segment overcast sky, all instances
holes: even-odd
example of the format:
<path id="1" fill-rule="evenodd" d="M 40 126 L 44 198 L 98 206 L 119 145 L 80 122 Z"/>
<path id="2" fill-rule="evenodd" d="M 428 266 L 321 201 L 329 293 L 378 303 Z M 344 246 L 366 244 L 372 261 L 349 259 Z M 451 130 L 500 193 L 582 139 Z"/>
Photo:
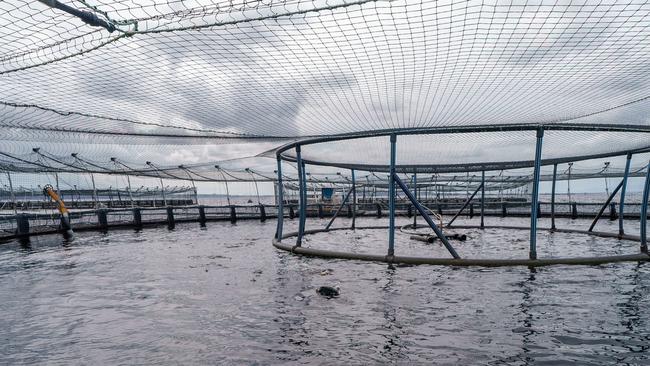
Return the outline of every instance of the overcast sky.
<path id="1" fill-rule="evenodd" d="M 84 24 L 80 20 L 36 2 L 18 7 L 5 1 L 0 5 L 0 69 L 0 150 L 24 155 L 37 146 L 60 156 L 76 152 L 101 161 L 113 156 L 129 162 L 155 161 L 160 165 L 190 164 L 253 156 L 297 138 L 391 128 L 558 122 L 650 125 L 650 49 L 650 4 L 628 1 L 540 1 L 530 2 L 450 1 L 322 1 L 217 3 L 201 0 L 181 2 L 103 1 L 94 2 L 102 18 L 120 23 L 114 33 Z M 534 151 L 534 133 L 501 133 L 446 136 L 400 137 L 398 163 L 438 164 L 530 160 Z M 647 134 L 547 133 L 543 154 L 548 158 L 611 152 L 650 146 Z M 387 163 L 387 138 L 310 147 L 304 156 L 331 162 Z M 136 17 L 138 33 L 125 38 L 124 31 L 133 31 Z M 82 2 L 66 1 L 69 5 L 83 9 Z M 272 172 L 275 164 L 271 158 L 266 171 Z"/>

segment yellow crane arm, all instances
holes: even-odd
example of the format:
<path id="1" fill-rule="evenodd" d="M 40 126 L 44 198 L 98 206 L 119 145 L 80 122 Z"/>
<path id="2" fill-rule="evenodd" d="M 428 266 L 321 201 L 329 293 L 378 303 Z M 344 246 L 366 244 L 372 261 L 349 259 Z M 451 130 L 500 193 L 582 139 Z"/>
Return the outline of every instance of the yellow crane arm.
<path id="1" fill-rule="evenodd" d="M 52 186 L 48 184 L 49 185 L 45 185 L 43 190 L 44 194 L 48 195 L 53 201 L 57 203 L 57 207 L 60 213 L 66 215 L 68 214 L 68 211 L 63 201 L 59 196 Z"/>

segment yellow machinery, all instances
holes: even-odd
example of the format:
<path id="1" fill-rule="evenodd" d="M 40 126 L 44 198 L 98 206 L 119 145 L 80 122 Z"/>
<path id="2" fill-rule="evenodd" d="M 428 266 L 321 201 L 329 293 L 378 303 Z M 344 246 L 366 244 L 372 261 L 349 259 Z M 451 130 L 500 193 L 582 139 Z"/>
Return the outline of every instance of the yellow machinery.
<path id="1" fill-rule="evenodd" d="M 43 187 L 43 193 L 51 198 L 55 202 L 57 203 L 57 208 L 61 215 L 61 228 L 66 231 L 70 233 L 72 232 L 71 226 L 70 224 L 69 213 L 63 201 L 55 190 L 52 185 L 48 184 Z"/>

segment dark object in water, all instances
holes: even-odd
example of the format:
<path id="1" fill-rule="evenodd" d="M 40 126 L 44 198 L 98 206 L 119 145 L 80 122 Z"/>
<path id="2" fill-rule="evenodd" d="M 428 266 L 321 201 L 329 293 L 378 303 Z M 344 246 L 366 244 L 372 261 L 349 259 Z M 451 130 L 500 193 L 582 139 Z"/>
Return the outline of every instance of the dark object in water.
<path id="1" fill-rule="evenodd" d="M 321 286 L 316 290 L 319 294 L 328 298 L 338 297 L 340 293 L 338 286 L 336 287 L 325 286 Z"/>
<path id="2" fill-rule="evenodd" d="M 433 235 L 412 235 L 409 239 L 421 241 L 429 243 L 433 243 L 439 239 L 437 236 Z M 450 234 L 446 234 L 447 239 L 452 240 L 465 241 L 467 240 L 467 236 L 465 234 L 451 233 Z"/>

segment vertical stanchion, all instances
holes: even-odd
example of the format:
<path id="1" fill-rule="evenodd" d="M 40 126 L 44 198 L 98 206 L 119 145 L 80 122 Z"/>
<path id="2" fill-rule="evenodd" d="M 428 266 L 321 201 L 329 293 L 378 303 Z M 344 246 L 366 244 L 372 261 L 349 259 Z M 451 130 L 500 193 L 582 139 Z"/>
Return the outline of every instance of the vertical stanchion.
<path id="1" fill-rule="evenodd" d="M 180 169 L 185 171 L 189 178 L 193 189 L 194 201 L 193 205 L 194 204 L 198 205 L 198 193 L 195 184 L 194 180 L 189 170 L 190 169 L 188 169 L 182 165 L 178 165 Z"/>
<path id="2" fill-rule="evenodd" d="M 481 173 L 481 229 L 485 228 L 485 224 L 483 220 L 483 219 L 485 215 L 485 170 L 482 170 Z"/>
<path id="3" fill-rule="evenodd" d="M 94 207 L 95 209 L 98 208 L 98 199 L 96 187 L 93 173 L 90 173 L 92 185 L 93 187 L 93 197 Z"/>
<path id="4" fill-rule="evenodd" d="M 620 236 L 624 235 L 624 229 L 623 225 L 624 221 L 624 204 L 626 192 L 627 181 L 629 173 L 632 154 L 628 153 L 626 158 L 626 162 L 625 169 L 621 191 L 619 207 L 619 234 Z"/>
<path id="5" fill-rule="evenodd" d="M 395 224 L 395 184 L 394 177 L 395 173 L 396 157 L 396 135 L 391 133 L 390 138 L 390 171 L 388 192 L 389 204 L 389 241 L 388 256 L 394 256 Z"/>
<path id="6" fill-rule="evenodd" d="M 261 204 L 258 186 L 257 182 L 250 168 L 246 168 L 245 171 L 248 172 L 251 177 L 254 184 L 258 204 Z"/>
<path id="7" fill-rule="evenodd" d="M 133 217 L 133 223 L 136 228 L 138 228 L 142 227 L 142 217 L 141 210 L 138 206 L 138 208 L 134 208 L 132 211 Z"/>
<path id="8" fill-rule="evenodd" d="M 301 157 L 301 146 L 297 144 L 296 148 L 296 161 L 298 170 L 299 188 L 299 218 L 298 233 L 296 241 L 296 246 L 300 247 L 302 242 L 302 238 L 304 234 L 306 217 L 306 204 L 305 200 L 306 196 L 305 192 L 306 188 L 305 182 L 304 167 Z"/>
<path id="9" fill-rule="evenodd" d="M 132 190 L 130 180 L 129 175 L 126 175 L 128 187 L 128 191 L 129 197 L 131 204 L 131 208 L 134 208 L 135 206 L 132 194 Z"/>
<path id="10" fill-rule="evenodd" d="M 108 226 L 108 219 L 107 214 L 108 210 L 106 209 L 100 209 L 96 211 L 98 221 L 98 225 L 101 230 L 107 230 Z"/>
<path id="11" fill-rule="evenodd" d="M 206 225 L 207 218 L 206 217 L 205 211 L 205 207 L 201 205 L 199 207 L 198 205 L 199 221 L 201 227 L 205 227 Z"/>
<path id="12" fill-rule="evenodd" d="M 264 205 L 260 203 L 258 207 L 259 207 L 260 215 L 260 220 L 261 222 L 265 222 L 267 217 L 266 216 L 266 210 Z"/>
<path id="13" fill-rule="evenodd" d="M 571 191 L 570 187 L 572 171 L 573 162 L 569 162 L 571 163 L 568 163 L 568 173 L 567 186 L 567 190 L 568 202 L 571 203 L 572 201 Z"/>
<path id="14" fill-rule="evenodd" d="M 356 196 L 356 186 L 355 173 L 354 169 L 351 170 L 352 190 L 352 223 L 351 227 L 353 230 L 355 229 L 356 219 L 357 197 Z"/>
<path id="15" fill-rule="evenodd" d="M 63 197 L 63 195 L 61 191 L 60 192 L 59 183 L 59 178 L 58 173 L 54 173 L 56 185 L 56 191 L 59 195 L 62 199 Z"/>
<path id="16" fill-rule="evenodd" d="M 230 206 L 231 204 L 229 192 L 228 181 L 225 176 L 224 172 L 221 169 L 219 165 L 215 165 L 215 168 L 220 172 L 224 182 L 226 191 L 227 205 Z"/>
<path id="17" fill-rule="evenodd" d="M 235 224 L 237 221 L 237 215 L 236 208 L 233 204 L 229 206 L 230 210 L 230 220 L 231 224 Z"/>
<path id="18" fill-rule="evenodd" d="M 167 202 L 165 194 L 164 184 L 162 178 L 158 178 L 160 179 L 161 187 L 161 192 L 163 201 L 163 205 L 166 207 L 167 206 Z"/>
<path id="19" fill-rule="evenodd" d="M 159 178 L 161 186 L 161 193 L 163 201 L 163 206 L 167 207 L 167 202 L 165 194 L 164 185 L 163 180 L 160 174 L 160 171 L 154 166 L 152 162 L 148 161 L 147 160 L 146 165 L 150 166 L 155 170 L 157 175 Z M 154 201 L 155 203 L 155 198 Z"/>
<path id="20" fill-rule="evenodd" d="M 10 172 L 8 171 L 7 170 L 7 174 L 10 191 L 14 214 L 17 214 L 17 209 L 15 193 L 13 187 L 11 176 Z"/>
<path id="21" fill-rule="evenodd" d="M 173 208 L 172 206 L 168 206 L 166 209 L 167 213 L 167 221 L 168 229 L 172 230 L 173 229 L 175 228 L 175 221 Z"/>
<path id="22" fill-rule="evenodd" d="M 282 162 L 280 157 L 278 155 L 277 160 L 277 179 L 278 201 L 277 225 L 276 234 L 276 238 L 279 243 L 282 239 L 282 237 L 284 214 L 284 203 L 283 192 L 282 169 Z"/>
<path id="23" fill-rule="evenodd" d="M 556 187 L 557 169 L 557 163 L 555 163 L 553 167 L 552 189 L 551 190 L 551 230 L 555 230 L 556 229 L 555 222 L 555 191 Z"/>
<path id="24" fill-rule="evenodd" d="M 644 188 L 643 192 L 641 208 L 640 225 L 640 234 L 641 246 L 640 248 L 642 253 L 648 253 L 647 238 L 647 234 L 646 230 L 647 225 L 648 205 L 648 201 L 650 198 L 650 161 L 647 167 L 647 169 Z"/>
<path id="25" fill-rule="evenodd" d="M 16 215 L 16 235 L 20 237 L 24 237 L 29 235 L 30 228 L 29 225 L 29 218 L 28 214 L 22 213 L 20 215 Z"/>
<path id="26" fill-rule="evenodd" d="M 277 183 L 278 182 L 274 182 L 273 184 L 274 190 L 274 203 L 277 208 L 278 205 L 278 195 L 277 188 L 278 190 Z M 273 172 L 277 172 L 277 169 L 276 171 Z"/>
<path id="27" fill-rule="evenodd" d="M 542 145 L 544 132 L 544 128 L 538 128 L 537 133 L 536 148 L 534 165 L 533 190 L 531 200 L 531 217 L 530 240 L 530 249 L 529 258 L 533 260 L 537 259 L 536 244 L 537 215 L 538 211 L 537 209 L 538 201 L 539 185 L 541 165 Z"/>
<path id="28" fill-rule="evenodd" d="M 414 172 L 413 177 L 413 183 L 414 187 L 413 191 L 414 197 L 417 202 L 418 198 L 417 179 L 417 174 L 418 173 Z M 417 218 L 418 214 L 417 209 L 413 217 L 413 228 L 416 229 L 417 227 Z"/>

